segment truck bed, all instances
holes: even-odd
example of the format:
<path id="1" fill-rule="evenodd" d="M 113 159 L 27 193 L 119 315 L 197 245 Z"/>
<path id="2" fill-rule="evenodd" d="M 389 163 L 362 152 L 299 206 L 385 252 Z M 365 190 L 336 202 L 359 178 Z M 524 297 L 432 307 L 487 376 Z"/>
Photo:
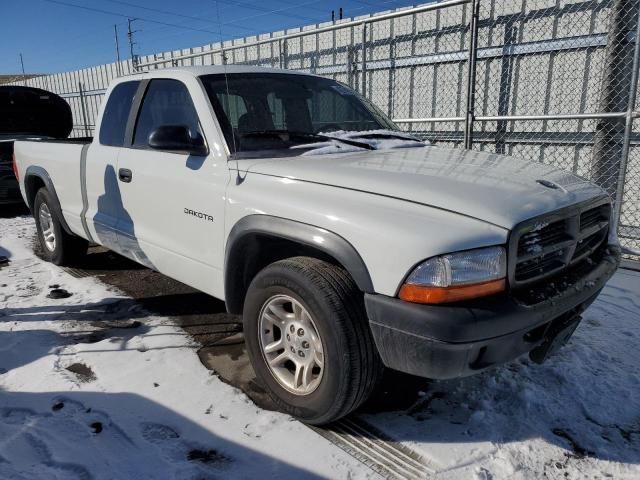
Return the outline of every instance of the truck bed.
<path id="1" fill-rule="evenodd" d="M 78 215 L 82 208 L 82 197 L 79 182 L 81 169 L 80 164 L 83 150 L 90 147 L 91 138 L 58 139 L 35 139 L 17 140 L 14 144 L 14 150 L 19 176 L 22 179 L 29 168 L 35 168 L 45 172 L 57 194 L 68 224 L 74 233 L 82 233 L 82 226 Z"/>

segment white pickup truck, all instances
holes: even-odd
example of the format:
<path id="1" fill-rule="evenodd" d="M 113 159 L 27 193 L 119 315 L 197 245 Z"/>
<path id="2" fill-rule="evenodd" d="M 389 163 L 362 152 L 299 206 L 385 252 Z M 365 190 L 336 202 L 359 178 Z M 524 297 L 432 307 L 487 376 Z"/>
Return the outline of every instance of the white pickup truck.
<path id="1" fill-rule="evenodd" d="M 110 86 L 98 120 L 96 138 L 55 141 L 17 141 L 14 160 L 22 194 L 32 210 L 45 257 L 59 265 L 85 254 L 89 242 L 101 245 L 225 301 L 229 312 L 243 315 L 245 340 L 255 372 L 282 410 L 312 425 L 333 421 L 361 405 L 374 390 L 385 367 L 439 380 L 468 375 L 527 353 L 539 363 L 568 339 L 580 321 L 580 313 L 593 301 L 619 264 L 620 250 L 609 224 L 611 202 L 599 187 L 556 168 L 496 154 L 432 147 L 401 131 L 371 103 L 343 84 L 319 76 L 271 69 L 214 66 L 160 70 L 119 79 Z"/>

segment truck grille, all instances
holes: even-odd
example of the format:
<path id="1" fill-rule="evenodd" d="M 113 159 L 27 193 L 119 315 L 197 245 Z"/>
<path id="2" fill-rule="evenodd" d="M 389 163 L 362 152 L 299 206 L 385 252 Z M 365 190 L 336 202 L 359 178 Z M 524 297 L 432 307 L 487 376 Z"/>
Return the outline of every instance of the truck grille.
<path id="1" fill-rule="evenodd" d="M 516 288 L 548 277 L 588 257 L 606 243 L 611 207 L 606 198 L 602 198 L 597 201 L 575 206 L 524 222 L 516 227 L 511 236 L 509 245 L 511 253 L 509 260 L 509 278 L 511 287 Z"/>

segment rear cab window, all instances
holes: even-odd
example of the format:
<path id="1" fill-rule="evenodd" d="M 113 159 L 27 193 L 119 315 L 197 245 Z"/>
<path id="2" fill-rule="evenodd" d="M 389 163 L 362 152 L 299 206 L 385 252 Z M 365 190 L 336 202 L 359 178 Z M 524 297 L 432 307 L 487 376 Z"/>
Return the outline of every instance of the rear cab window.
<path id="1" fill-rule="evenodd" d="M 127 123 L 135 95 L 141 82 L 137 81 L 129 81 L 118 84 L 111 93 L 108 99 L 102 119 L 99 135 L 99 141 L 101 145 L 122 147 L 124 145 Z"/>

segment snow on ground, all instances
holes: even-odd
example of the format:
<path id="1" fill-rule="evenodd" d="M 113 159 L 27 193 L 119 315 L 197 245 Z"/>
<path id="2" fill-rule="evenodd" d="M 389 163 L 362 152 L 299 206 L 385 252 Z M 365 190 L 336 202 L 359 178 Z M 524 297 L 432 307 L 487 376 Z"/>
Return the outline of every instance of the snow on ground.
<path id="1" fill-rule="evenodd" d="M 31 219 L 0 219 L 0 255 L 11 255 L 11 263 L 0 270 L 0 478 L 48 479 L 261 477 L 298 478 L 315 475 L 331 478 L 370 477 L 373 473 L 302 425 L 285 416 L 257 409 L 243 394 L 212 376 L 199 362 L 191 340 L 167 318 L 148 317 L 136 303 L 90 278 L 74 279 L 64 271 L 33 256 L 31 245 L 34 229 Z M 458 381 L 425 383 L 424 395 L 408 410 L 361 415 L 368 422 L 426 458 L 438 478 L 519 479 L 548 478 L 640 478 L 640 273 L 620 270 L 588 311 L 572 340 L 545 364 L 538 366 L 525 359 Z M 59 300 L 46 298 L 55 284 L 74 294 Z"/>
<path id="2" fill-rule="evenodd" d="M 537 478 L 640 478 L 640 273 L 620 269 L 595 302 L 583 315 L 583 321 L 568 344 L 543 365 L 537 365 L 525 358 L 475 376 L 455 381 L 431 383 L 420 401 L 407 411 L 366 416 L 367 420 L 432 460 L 434 469 L 444 478 L 503 478 L 514 479 Z"/>
<path id="3" fill-rule="evenodd" d="M 146 316 L 134 303 L 90 278 L 77 279 L 34 256 L 31 248 L 34 231 L 32 219 L 0 219 L 0 255 L 10 256 L 10 264 L 0 269 L 0 478 L 5 479 L 177 479 L 242 478 L 369 477 L 372 471 L 288 416 L 260 410 L 239 391 L 221 382 L 201 365 L 188 337 L 166 319 Z M 67 299 L 47 298 L 55 285 L 72 293 Z"/>

